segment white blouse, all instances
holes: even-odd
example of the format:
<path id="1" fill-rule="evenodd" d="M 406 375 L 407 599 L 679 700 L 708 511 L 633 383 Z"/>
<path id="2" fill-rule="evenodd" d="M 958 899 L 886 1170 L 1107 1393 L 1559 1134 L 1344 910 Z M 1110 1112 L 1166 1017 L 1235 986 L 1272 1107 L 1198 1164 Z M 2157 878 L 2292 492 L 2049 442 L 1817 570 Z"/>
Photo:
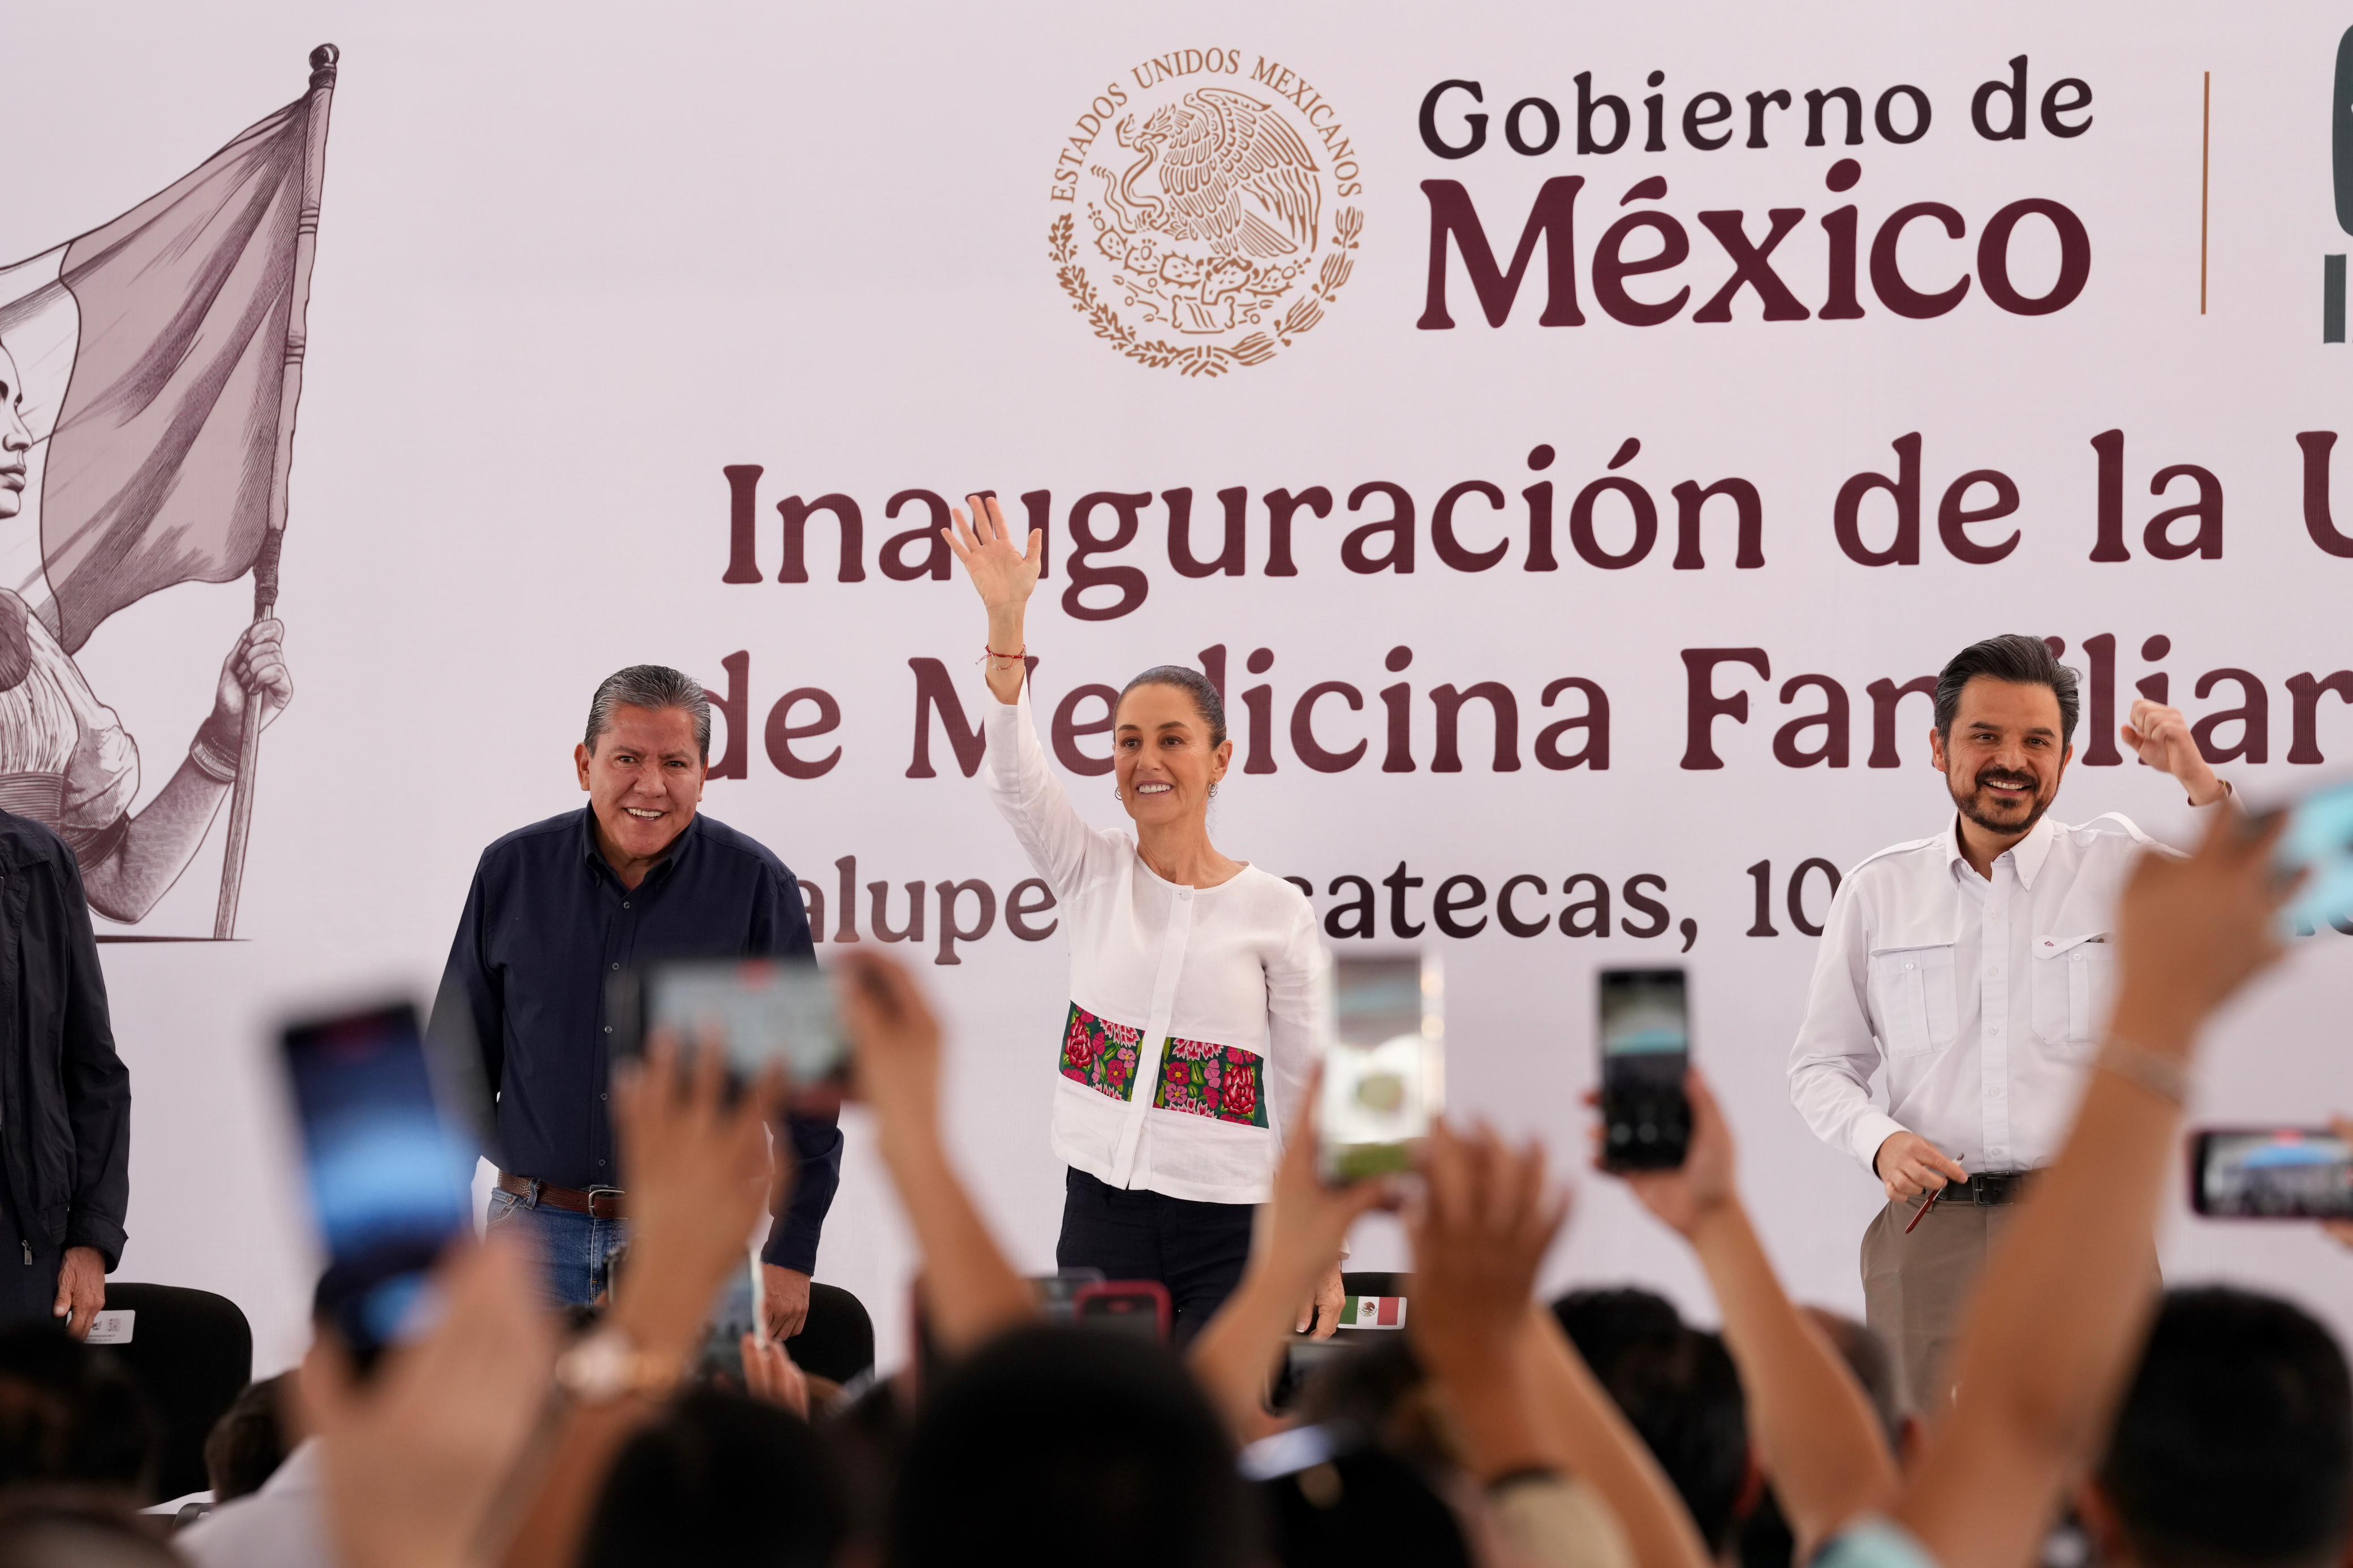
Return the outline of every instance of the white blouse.
<path id="1" fill-rule="evenodd" d="M 1331 1036 L 1330 966 L 1310 901 L 1293 883 L 1251 866 L 1216 888 L 1180 887 L 1152 871 L 1125 834 L 1093 828 L 1081 819 L 1039 744 L 1026 682 L 1017 706 L 987 698 L 986 787 L 1056 898 L 1071 953 L 1071 994 L 1059 1051 L 1051 1139 L 1057 1157 L 1116 1188 L 1141 1188 L 1187 1200 L 1254 1205 L 1267 1200 L 1289 1121 L 1303 1111 L 1307 1077 Z"/>

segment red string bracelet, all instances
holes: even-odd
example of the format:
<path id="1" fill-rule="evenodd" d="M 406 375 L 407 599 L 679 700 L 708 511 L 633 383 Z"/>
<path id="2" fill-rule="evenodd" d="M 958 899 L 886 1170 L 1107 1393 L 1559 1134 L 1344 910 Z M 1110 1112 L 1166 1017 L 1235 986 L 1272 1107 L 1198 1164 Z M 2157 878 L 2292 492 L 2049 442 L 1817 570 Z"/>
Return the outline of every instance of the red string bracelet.
<path id="1" fill-rule="evenodd" d="M 1026 642 L 1022 648 L 1011 653 L 1000 653 L 985 646 L 984 650 L 986 658 L 1006 660 L 1019 660 L 1026 657 Z"/>

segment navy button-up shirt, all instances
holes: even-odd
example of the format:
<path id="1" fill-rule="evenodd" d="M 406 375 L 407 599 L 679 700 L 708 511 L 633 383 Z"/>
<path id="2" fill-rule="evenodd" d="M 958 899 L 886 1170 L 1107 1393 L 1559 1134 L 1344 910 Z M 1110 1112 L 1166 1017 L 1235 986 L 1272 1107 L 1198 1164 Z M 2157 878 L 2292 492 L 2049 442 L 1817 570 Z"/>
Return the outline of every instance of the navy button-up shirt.
<path id="1" fill-rule="evenodd" d="M 615 1148 L 607 1099 L 614 1036 L 607 1012 L 607 979 L 625 966 L 665 960 L 748 956 L 813 957 L 812 941 L 797 879 L 765 846 L 699 813 L 636 889 L 624 887 L 597 847 L 592 810 L 583 808 L 524 827 L 494 842 L 481 857 L 449 955 L 434 1021 L 436 1033 L 449 1038 L 465 1013 L 495 1105 L 493 1159 L 511 1173 L 568 1188 L 626 1187 Z M 799 1167 L 789 1205 L 772 1228 L 763 1258 L 772 1264 L 813 1273 L 821 1226 L 839 1183 L 842 1135 L 832 1119 L 794 1115 L 786 1130 Z"/>

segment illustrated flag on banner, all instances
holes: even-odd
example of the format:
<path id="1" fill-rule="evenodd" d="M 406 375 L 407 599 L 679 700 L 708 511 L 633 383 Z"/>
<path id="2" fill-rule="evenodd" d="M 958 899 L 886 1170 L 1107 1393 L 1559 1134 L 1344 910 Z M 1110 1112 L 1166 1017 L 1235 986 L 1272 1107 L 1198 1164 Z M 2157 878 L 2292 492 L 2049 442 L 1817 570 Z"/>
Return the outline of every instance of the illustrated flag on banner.
<path id="1" fill-rule="evenodd" d="M 16 593 L 72 653 L 109 615 L 159 589 L 186 581 L 227 582 L 253 570 L 268 539 L 312 96 L 308 95 L 249 128 L 191 174 L 111 222 L 0 272 L 0 343 L 16 362 L 35 446 L 28 457 L 24 508 L 0 547 L 0 587 Z"/>
<path id="2" fill-rule="evenodd" d="M 0 726 L 0 795 L 21 804 L 49 803 L 59 827 L 71 770 L 57 760 L 87 757 L 93 724 L 121 739 L 111 786 L 135 781 L 136 754 L 71 658 L 113 612 L 178 583 L 254 577 L 254 616 L 243 647 L 274 617 L 331 100 L 341 52 L 328 43 L 311 51 L 308 93 L 241 133 L 191 174 L 112 221 L 0 272 L 0 376 L 11 384 L 0 470 L 9 506 L 0 546 L 0 699 L 14 691 L 17 723 Z M 234 937 L 266 711 L 258 683 L 245 694 L 233 765 L 215 748 L 188 764 L 231 791 L 214 939 Z M 113 877 L 105 912 L 135 922 L 185 867 L 210 822 L 185 791 L 158 832 L 146 833 L 137 878 Z M 130 826 L 127 811 L 74 841 L 107 866 Z M 30 689 L 36 657 L 49 659 L 39 691 Z M 172 798 L 185 768 L 150 806 Z"/>

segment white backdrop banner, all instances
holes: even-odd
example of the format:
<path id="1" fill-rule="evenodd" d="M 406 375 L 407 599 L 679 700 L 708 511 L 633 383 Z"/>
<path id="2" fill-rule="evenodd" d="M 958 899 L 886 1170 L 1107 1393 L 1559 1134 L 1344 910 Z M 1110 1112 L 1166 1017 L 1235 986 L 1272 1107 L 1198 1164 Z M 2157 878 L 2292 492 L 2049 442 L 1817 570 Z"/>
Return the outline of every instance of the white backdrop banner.
<path id="1" fill-rule="evenodd" d="M 2353 540 L 2343 255 L 2353 247 L 2353 68 L 2341 9 L 1982 5 L 1933 16 L 1860 5 L 1430 7 L 1205 4 L 1119 17 L 1099 6 L 481 7 L 19 6 L 0 69 L 11 153 L 0 258 L 0 341 L 26 362 L 33 490 L 55 521 L 114 475 L 103 550 L 26 507 L 0 532 L 38 670 L 89 700 L 16 731 L 0 771 L 93 779 L 179 834 L 150 901 L 119 901 L 104 957 L 137 1101 L 129 1276 L 223 1289 L 256 1318 L 267 1365 L 298 1352 L 313 1253 L 270 1058 L 273 1022 L 307 1000 L 434 981 L 479 849 L 507 828 L 579 805 L 569 758 L 595 682 L 623 663 L 672 662 L 705 679 L 724 712 L 705 810 L 768 842 L 804 879 L 822 948 L 878 944 L 918 964 L 953 1025 L 955 1136 L 1018 1260 L 1050 1267 L 1061 1183 L 1045 1137 L 1065 962 L 1054 909 L 979 788 L 982 615 L 935 533 L 951 501 L 986 486 L 1048 542 L 1030 633 L 1039 722 L 1084 813 L 1110 824 L 1109 697 L 1146 664 L 1198 663 L 1226 692 L 1239 753 L 1212 823 L 1220 848 L 1307 883 L 1336 952 L 1437 951 L 1445 967 L 1452 1098 L 1582 1164 L 1597 968 L 1662 961 L 1692 967 L 1697 1053 L 1730 1101 L 1769 1245 L 1805 1297 L 1858 1310 L 1857 1249 L 1876 1183 L 1799 1123 L 1783 1076 L 1821 920 L 1842 869 L 1950 819 L 1928 752 L 1930 677 L 1959 646 L 2001 630 L 2053 637 L 2085 678 L 2084 721 L 2057 810 L 2182 833 L 2180 793 L 2116 743 L 2136 696 L 2181 705 L 2217 766 L 2248 791 L 2288 789 L 2353 763 Z M 237 246 L 293 243 L 309 50 L 340 44 L 276 603 L 297 696 L 260 744 L 234 942 L 213 942 L 228 816 L 217 792 L 164 798 L 249 619 L 258 469 L 204 468 L 205 443 L 279 416 L 247 347 L 283 330 L 286 278 L 233 266 Z M 2343 1060 L 2353 942 L 2323 930 L 2225 1020 L 2200 1094 L 2206 1121 L 2306 1122 L 2353 1100 Z M 66 387 L 123 321 L 42 307 L 118 251 L 79 242 L 204 167 L 210 268 L 176 242 L 125 282 L 247 303 L 152 329 L 181 356 L 133 381 L 181 411 L 92 428 Z M 2264 1281 L 2346 1317 L 2348 1261 L 2306 1231 L 2172 1221 L 2168 1271 Z M 859 1119 L 818 1271 L 870 1300 L 896 1354 L 907 1243 Z M 1606 1181 L 1588 1180 L 1550 1281 L 1648 1279 L 1710 1315 L 1697 1275 Z M 254 126 L 240 187 L 206 160 Z M 224 366 L 201 407 L 176 365 Z M 1357 1246 L 1372 1267 L 1403 1256 L 1377 1226 Z"/>

